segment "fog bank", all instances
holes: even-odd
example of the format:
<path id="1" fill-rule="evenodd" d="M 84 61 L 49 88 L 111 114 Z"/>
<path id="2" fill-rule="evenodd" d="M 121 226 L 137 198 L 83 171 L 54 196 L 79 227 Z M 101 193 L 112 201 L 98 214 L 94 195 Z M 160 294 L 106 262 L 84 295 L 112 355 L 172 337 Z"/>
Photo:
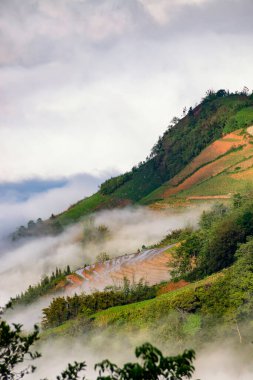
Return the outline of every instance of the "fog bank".
<path id="1" fill-rule="evenodd" d="M 63 269 L 70 264 L 71 270 L 75 270 L 81 267 L 85 264 L 93 263 L 97 255 L 102 252 L 106 252 L 112 257 L 135 252 L 144 245 L 148 246 L 159 241 L 172 230 L 188 226 L 195 226 L 199 216 L 203 209 L 208 206 L 204 205 L 191 208 L 179 210 L 170 209 L 162 212 L 153 211 L 144 207 L 128 207 L 123 209 L 108 211 L 103 211 L 94 215 L 94 227 L 103 224 L 108 227 L 110 234 L 109 238 L 99 242 L 94 241 L 84 245 L 81 240 L 83 236 L 83 229 L 87 222 L 85 220 L 74 226 L 67 228 L 65 232 L 55 237 L 44 237 L 25 241 L 11 249 L 7 250 L 1 257 L 0 278 L 0 304 L 3 305 L 12 297 L 14 297 L 27 289 L 29 285 L 37 284 L 45 274 L 50 274 L 57 267 Z M 39 307 L 33 309 L 33 304 L 23 310 L 20 314 L 21 319 L 20 322 L 24 323 L 29 322 L 29 328 L 32 323 L 38 322 L 39 312 Z"/>

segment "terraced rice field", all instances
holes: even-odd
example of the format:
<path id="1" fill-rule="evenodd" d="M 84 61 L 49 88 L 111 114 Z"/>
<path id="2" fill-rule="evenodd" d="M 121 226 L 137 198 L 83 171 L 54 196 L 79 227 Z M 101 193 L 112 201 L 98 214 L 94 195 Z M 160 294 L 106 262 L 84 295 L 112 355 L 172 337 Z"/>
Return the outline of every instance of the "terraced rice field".
<path id="1" fill-rule="evenodd" d="M 142 279 L 146 282 L 151 285 L 164 281 L 168 281 L 170 279 L 169 268 L 169 264 L 171 261 L 171 256 L 170 249 L 175 245 L 171 245 L 164 248 L 144 250 L 140 252 L 126 255 L 114 258 L 103 263 L 98 263 L 78 269 L 74 274 L 68 276 L 69 285 L 66 288 L 66 290 L 75 290 L 80 287 L 83 291 L 88 291 L 96 289 L 101 290 L 108 286 L 114 285 L 119 286 L 123 284 L 124 277 L 128 279 L 132 282 L 137 282 Z"/>
<path id="2" fill-rule="evenodd" d="M 205 149 L 188 165 L 169 182 L 169 185 L 176 186 L 192 173 L 202 166 L 214 160 L 223 155 L 233 148 L 237 148 L 245 144 L 245 139 L 239 133 L 231 133 L 216 141 Z"/>
<path id="3" fill-rule="evenodd" d="M 168 183 L 167 189 L 164 190 L 162 196 L 165 199 L 170 197 L 170 196 L 179 194 L 183 196 L 187 195 L 187 199 L 193 199 L 192 197 L 199 195 L 221 196 L 228 197 L 227 186 L 224 187 L 224 192 L 222 192 L 222 188 L 217 189 L 213 186 L 210 186 L 210 193 L 207 192 L 201 193 L 200 188 L 201 190 L 206 181 L 210 181 L 214 184 L 212 180 L 221 176 L 228 177 L 229 183 L 234 179 L 246 179 L 253 176 L 253 152 L 252 137 L 246 134 L 242 136 L 238 130 L 238 132 L 227 135 L 209 146 L 184 169 Z M 233 190 L 237 191 L 237 186 L 230 188 L 230 194 Z M 231 148 L 241 148 L 238 150 L 231 150 Z M 187 190 L 191 191 L 188 197 Z M 212 157 L 212 162 L 206 162 L 211 159 Z M 218 155 L 223 151 L 223 155 Z"/>

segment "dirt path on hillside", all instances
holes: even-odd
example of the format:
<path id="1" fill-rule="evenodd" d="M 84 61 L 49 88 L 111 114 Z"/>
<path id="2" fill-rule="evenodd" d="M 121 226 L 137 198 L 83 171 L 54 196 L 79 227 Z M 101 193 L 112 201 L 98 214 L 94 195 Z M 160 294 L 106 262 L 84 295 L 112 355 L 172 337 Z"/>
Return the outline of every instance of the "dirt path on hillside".
<path id="1" fill-rule="evenodd" d="M 230 199 L 231 197 L 231 195 L 229 194 L 225 195 L 221 195 L 207 196 L 190 196 L 185 199 L 189 200 L 204 200 L 221 199 Z"/>

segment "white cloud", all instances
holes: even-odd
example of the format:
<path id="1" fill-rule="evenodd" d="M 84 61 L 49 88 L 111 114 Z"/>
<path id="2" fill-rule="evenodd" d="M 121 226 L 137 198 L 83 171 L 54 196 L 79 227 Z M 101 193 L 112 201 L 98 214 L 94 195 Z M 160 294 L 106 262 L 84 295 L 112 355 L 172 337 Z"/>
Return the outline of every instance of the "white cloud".
<path id="1" fill-rule="evenodd" d="M 82 172 L 93 173 L 113 169 L 123 172 L 145 158 L 158 137 L 164 130 L 173 116 L 180 115 L 184 106 L 189 107 L 200 99 L 208 88 L 221 88 L 240 89 L 245 85 L 253 89 L 251 70 L 253 55 L 251 47 L 252 41 L 252 24 L 249 18 L 252 8 L 252 2 L 245 0 L 243 8 L 236 0 L 218 2 L 214 0 L 200 1 L 131 0 L 127 2 L 117 1 L 55 1 L 25 0 L 21 6 L 18 0 L 2 1 L 0 5 L 3 16 L 0 21 L 2 50 L 4 55 L 0 69 L 1 90 L 0 105 L 2 111 L 0 117 L 0 148 L 2 159 L 0 163 L 0 181 L 21 179 L 37 175 L 44 177 L 70 175 Z"/>
<path id="2" fill-rule="evenodd" d="M 168 210 L 164 213 L 152 211 L 143 207 L 130 208 L 101 211 L 94 216 L 94 222 L 96 226 L 103 224 L 109 228 L 110 232 L 110 239 L 102 242 L 95 242 L 84 245 L 80 242 L 83 232 L 85 221 L 68 228 L 61 234 L 55 237 L 51 236 L 21 241 L 16 245 L 12 245 L 1 254 L 0 279 L 0 300 L 3 305 L 10 297 L 14 297 L 16 294 L 26 290 L 29 285 L 38 283 L 43 275 L 51 273 L 56 267 L 61 268 L 65 268 L 69 264 L 73 270 L 84 265 L 84 263 L 94 263 L 96 256 L 102 252 L 106 252 L 112 257 L 114 257 L 128 253 L 133 253 L 144 244 L 147 245 L 153 244 L 159 241 L 168 233 L 172 230 L 191 225 L 195 227 L 200 214 L 208 205 L 202 205 L 194 208 L 187 208 L 178 213 L 173 210 Z M 32 324 L 39 321 L 33 320 Z"/>
<path id="3" fill-rule="evenodd" d="M 33 194 L 23 201 L 13 198 L 13 192 L 10 193 L 10 196 L 8 200 L 8 194 L 0 200 L 0 238 L 12 232 L 22 224 L 26 224 L 30 220 L 37 220 L 38 218 L 47 219 L 52 213 L 56 214 L 63 211 L 77 201 L 97 191 L 99 185 L 107 176 L 105 173 L 104 177 L 99 178 L 86 175 L 81 175 L 70 178 L 66 181 L 66 185 L 60 187 L 52 188 L 46 191 L 40 192 L 37 194 Z M 13 187 L 15 191 L 15 183 Z"/>

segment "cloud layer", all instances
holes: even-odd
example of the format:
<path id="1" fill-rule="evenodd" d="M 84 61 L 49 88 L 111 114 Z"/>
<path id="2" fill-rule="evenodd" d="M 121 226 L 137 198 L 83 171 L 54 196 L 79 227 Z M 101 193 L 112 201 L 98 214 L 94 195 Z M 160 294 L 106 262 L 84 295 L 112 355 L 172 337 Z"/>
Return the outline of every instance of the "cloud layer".
<path id="1" fill-rule="evenodd" d="M 86 174 L 78 175 L 67 178 L 62 178 L 58 180 L 42 180 L 37 178 L 21 182 L 13 183 L 0 183 L 0 250 L 1 248 L 1 238 L 12 232 L 21 225 L 26 225 L 29 220 L 37 220 L 38 218 L 47 219 L 52 213 L 56 214 L 63 211 L 78 200 L 90 195 L 97 191 L 98 187 L 108 175 L 106 172 L 103 177 L 96 177 Z"/>
<path id="2" fill-rule="evenodd" d="M 168 233 L 172 230 L 191 225 L 195 227 L 200 214 L 207 205 L 203 205 L 195 208 L 185 209 L 180 212 L 173 210 L 169 210 L 163 213 L 152 211 L 143 207 L 126 208 L 118 210 L 102 211 L 94 215 L 94 226 L 105 225 L 109 228 L 110 234 L 110 239 L 105 241 L 82 244 L 81 241 L 84 232 L 85 220 L 76 225 L 69 228 L 62 234 L 55 237 L 44 237 L 20 242 L 15 246 L 10 247 L 1 255 L 0 280 L 0 300 L 3 305 L 9 298 L 27 289 L 29 285 L 37 284 L 43 275 L 48 274 L 55 270 L 56 266 L 63 269 L 69 264 L 73 270 L 83 267 L 85 263 L 94 263 L 96 256 L 102 252 L 106 252 L 112 257 L 135 252 L 144 245 L 148 245 L 153 244 L 159 241 Z"/>
<path id="3" fill-rule="evenodd" d="M 245 85 L 253 89 L 252 68 L 252 21 L 253 4 L 251 0 L 137 0 L 122 1 L 116 0 L 59 0 L 53 1 L 43 0 L 2 0 L 0 6 L 1 15 L 0 28 L 0 79 L 1 83 L 0 146 L 2 160 L 0 164 L 0 181 L 14 181 L 34 176 L 57 177 L 85 172 L 94 174 L 106 170 L 124 171 L 146 157 L 157 138 L 162 133 L 173 116 L 180 115 L 184 106 L 188 107 L 198 101 L 208 88 L 221 88 L 240 89 Z"/>

